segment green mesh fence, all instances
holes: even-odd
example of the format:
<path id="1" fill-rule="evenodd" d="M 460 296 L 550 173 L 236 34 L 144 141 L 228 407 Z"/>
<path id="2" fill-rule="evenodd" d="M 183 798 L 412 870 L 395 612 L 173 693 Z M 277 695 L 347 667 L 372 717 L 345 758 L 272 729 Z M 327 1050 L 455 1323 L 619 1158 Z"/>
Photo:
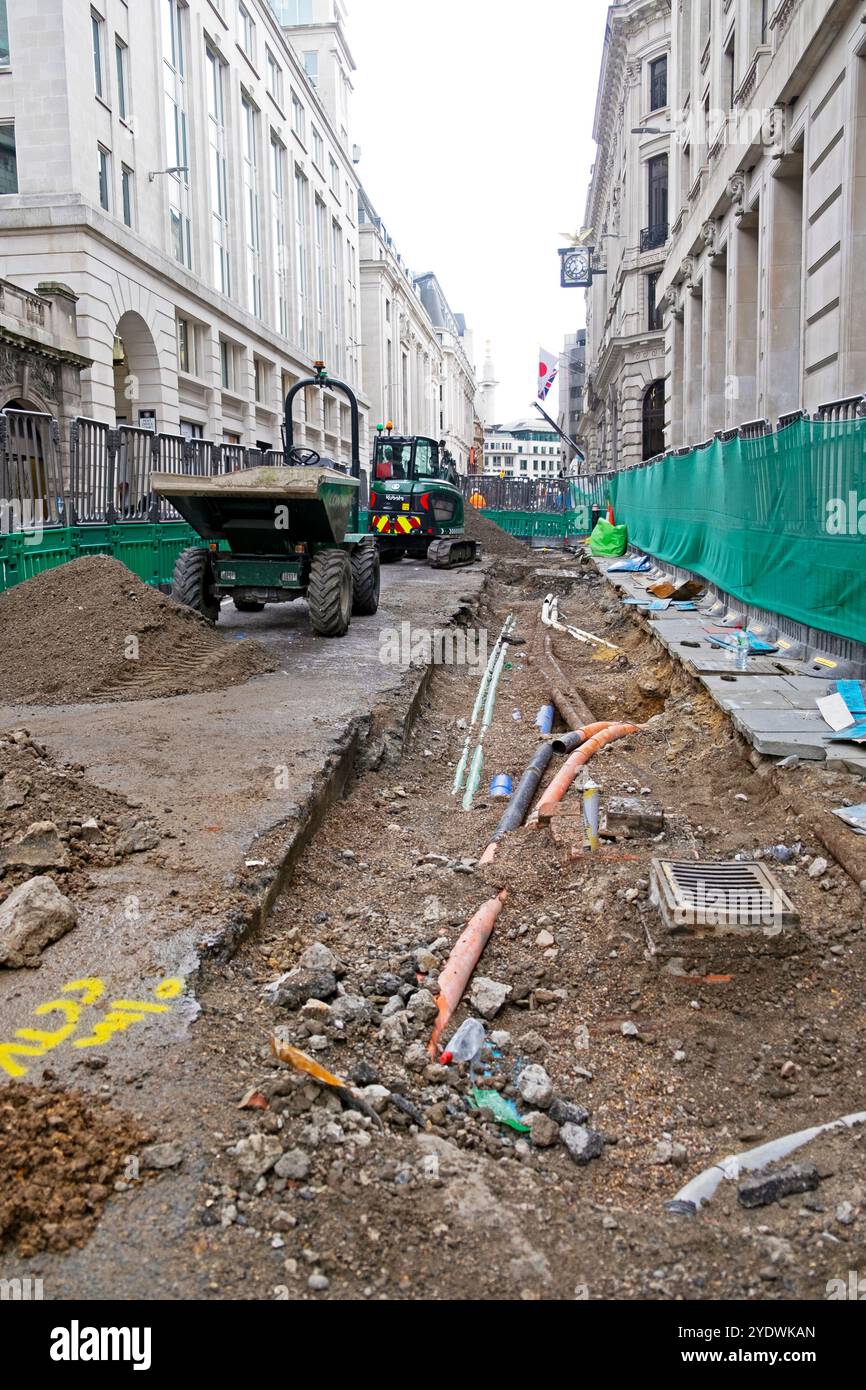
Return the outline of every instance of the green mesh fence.
<path id="1" fill-rule="evenodd" d="M 708 446 L 615 475 L 610 484 L 617 523 L 627 523 L 630 543 L 660 560 L 691 570 L 740 600 L 849 639 L 866 643 L 866 420 L 833 422 L 797 420 L 778 432 L 751 439 L 713 440 Z"/>

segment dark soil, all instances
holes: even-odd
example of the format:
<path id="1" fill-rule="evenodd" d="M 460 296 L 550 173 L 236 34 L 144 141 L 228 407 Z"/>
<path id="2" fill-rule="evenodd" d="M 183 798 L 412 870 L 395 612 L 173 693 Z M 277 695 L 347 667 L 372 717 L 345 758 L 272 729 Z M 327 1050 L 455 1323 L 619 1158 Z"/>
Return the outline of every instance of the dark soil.
<path id="1" fill-rule="evenodd" d="M 465 509 L 465 531 L 471 539 L 482 542 L 482 555 L 500 558 L 526 559 L 529 553 L 528 547 L 521 541 L 513 537 L 503 530 L 473 507 L 467 503 Z"/>
<path id="2" fill-rule="evenodd" d="M 139 1148 L 144 1136 L 131 1119 L 75 1092 L 18 1083 L 0 1088 L 0 1250 L 14 1247 L 23 1258 L 43 1250 L 64 1251 L 86 1243 L 124 1167 L 125 1158 Z"/>
<path id="3" fill-rule="evenodd" d="M 222 636 L 202 617 L 145 584 L 121 563 L 105 555 L 79 559 L 42 573 L 0 595 L 0 702 L 20 704 L 62 704 L 155 698 L 224 689 L 276 668 L 272 658 L 254 640 L 234 641 Z"/>

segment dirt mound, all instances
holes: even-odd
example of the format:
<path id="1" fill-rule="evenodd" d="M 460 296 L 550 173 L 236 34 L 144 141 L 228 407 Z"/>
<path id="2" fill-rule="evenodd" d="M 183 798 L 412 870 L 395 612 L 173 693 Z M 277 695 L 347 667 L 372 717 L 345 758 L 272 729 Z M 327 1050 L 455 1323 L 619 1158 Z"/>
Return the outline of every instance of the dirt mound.
<path id="1" fill-rule="evenodd" d="M 472 539 L 482 543 L 484 555 L 500 558 L 529 558 L 530 548 L 523 542 L 513 537 L 473 507 L 467 504 L 465 514 L 465 527 L 467 535 Z"/>
<path id="2" fill-rule="evenodd" d="M 44 868 L 56 876 L 67 893 L 76 886 L 80 872 L 112 864 L 131 853 L 155 847 L 160 839 L 150 816 L 130 805 L 125 799 L 88 781 L 79 767 L 61 767 L 23 728 L 0 734 L 0 897 Z M 24 856 L 24 863 L 2 863 L 5 851 L 23 841 L 34 824 L 50 821 L 56 832 L 56 855 L 40 862 Z"/>
<path id="3" fill-rule="evenodd" d="M 146 1138 L 127 1117 L 86 1100 L 81 1094 L 19 1084 L 0 1090 L 0 1250 L 14 1245 L 23 1258 L 46 1249 L 62 1251 L 83 1245 L 89 1237 L 123 1167 L 124 1160 Z"/>
<path id="4" fill-rule="evenodd" d="M 0 702 L 61 704 L 153 698 L 223 689 L 274 669 L 273 659 L 254 641 L 233 642 L 220 635 L 202 617 L 145 584 L 119 561 L 103 555 L 75 560 L 19 584 L 0 597 Z"/>

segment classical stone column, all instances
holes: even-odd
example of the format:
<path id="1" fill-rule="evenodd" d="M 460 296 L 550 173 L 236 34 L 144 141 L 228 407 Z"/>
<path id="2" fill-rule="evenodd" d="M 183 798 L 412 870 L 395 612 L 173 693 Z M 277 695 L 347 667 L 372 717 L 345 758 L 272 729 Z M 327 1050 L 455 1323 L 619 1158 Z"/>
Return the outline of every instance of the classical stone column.
<path id="1" fill-rule="evenodd" d="M 711 256 L 708 251 L 704 281 L 704 365 L 702 438 L 709 438 L 715 431 L 725 427 L 725 384 L 727 369 L 727 259 L 714 251 Z"/>
<path id="2" fill-rule="evenodd" d="M 686 291 L 685 306 L 684 364 L 685 368 L 684 393 L 684 422 L 685 444 L 698 444 L 703 438 L 704 340 L 703 315 L 704 308 L 702 287 L 694 286 Z"/>
<path id="3" fill-rule="evenodd" d="M 759 243 L 757 216 L 753 215 L 732 228 L 728 269 L 728 369 L 726 423 L 728 428 L 755 418 L 757 409 L 758 291 Z"/>
<path id="4" fill-rule="evenodd" d="M 765 406 L 761 413 L 772 421 L 801 406 L 802 356 L 802 325 L 803 213 L 803 175 L 801 166 L 788 177 L 776 177 L 768 180 L 767 233 L 768 257 L 768 311 L 764 390 Z M 862 321 L 862 313 L 853 316 Z"/>

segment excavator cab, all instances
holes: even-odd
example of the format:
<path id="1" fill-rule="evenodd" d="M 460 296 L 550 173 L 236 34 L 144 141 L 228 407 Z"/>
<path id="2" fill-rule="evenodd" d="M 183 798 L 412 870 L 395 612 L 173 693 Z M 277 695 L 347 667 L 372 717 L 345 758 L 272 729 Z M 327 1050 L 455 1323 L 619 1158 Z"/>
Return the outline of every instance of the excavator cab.
<path id="1" fill-rule="evenodd" d="M 426 559 L 433 567 L 448 568 L 480 559 L 480 547 L 464 536 L 465 514 L 463 495 L 456 481 L 457 473 L 437 441 L 423 436 L 397 436 L 380 426 L 372 460 L 369 520 L 369 530 L 375 535 L 382 562 L 395 562 L 405 555 Z"/>

